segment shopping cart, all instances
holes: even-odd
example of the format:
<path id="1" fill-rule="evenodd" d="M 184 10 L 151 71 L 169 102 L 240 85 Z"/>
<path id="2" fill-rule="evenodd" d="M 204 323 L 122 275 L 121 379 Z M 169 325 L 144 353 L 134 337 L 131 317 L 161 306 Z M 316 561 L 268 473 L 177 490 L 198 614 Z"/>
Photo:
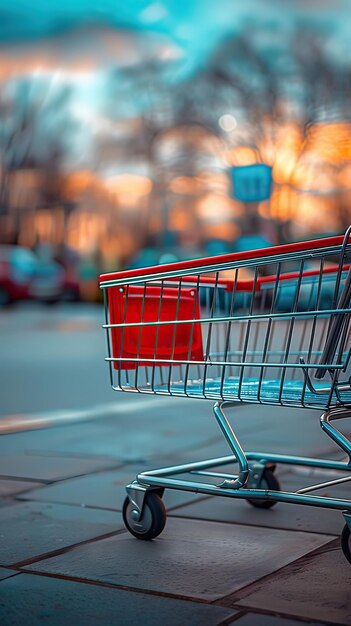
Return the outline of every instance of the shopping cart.
<path id="1" fill-rule="evenodd" d="M 345 520 L 341 541 L 344 555 L 351 563 L 351 500 L 321 496 L 314 492 L 351 480 L 351 442 L 332 422 L 351 417 L 351 264 L 351 226 L 344 237 L 334 237 L 265 249 L 102 275 L 99 283 L 104 292 L 109 366 L 112 389 L 130 392 L 215 400 L 214 415 L 231 450 L 228 456 L 140 473 L 128 487 L 122 515 L 127 528 L 138 539 L 154 539 L 164 528 L 166 517 L 162 496 L 165 488 L 244 499 L 256 507 L 269 508 L 278 502 L 296 503 L 342 510 Z M 319 409 L 323 411 L 320 421 L 322 429 L 341 449 L 348 460 L 340 461 L 257 452 L 244 452 L 223 410 L 238 403 L 248 403 Z M 274 472 L 278 463 L 340 472 L 342 476 L 292 492 L 282 491 Z M 237 469 L 235 474 L 223 470 L 234 463 Z"/>

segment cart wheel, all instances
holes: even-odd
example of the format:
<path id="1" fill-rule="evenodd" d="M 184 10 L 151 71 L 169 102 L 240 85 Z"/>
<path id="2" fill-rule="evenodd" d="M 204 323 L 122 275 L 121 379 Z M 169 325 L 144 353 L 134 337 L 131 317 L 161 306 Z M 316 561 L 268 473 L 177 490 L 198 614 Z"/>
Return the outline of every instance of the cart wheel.
<path id="1" fill-rule="evenodd" d="M 341 545 L 344 555 L 349 562 L 351 563 L 351 532 L 347 524 L 345 524 L 341 536 Z"/>
<path id="2" fill-rule="evenodd" d="M 261 480 L 257 487 L 259 489 L 266 489 L 272 491 L 280 491 L 280 484 L 276 477 L 271 469 L 266 468 L 263 472 Z M 252 499 L 248 498 L 247 500 L 250 504 L 256 508 L 268 509 L 272 507 L 277 504 L 277 501 L 265 499 Z"/>
<path id="3" fill-rule="evenodd" d="M 128 497 L 125 499 L 122 512 L 124 523 L 129 532 L 137 538 L 144 540 L 151 540 L 158 536 L 162 531 L 166 522 L 166 510 L 162 499 L 155 493 L 150 490 L 145 496 L 142 518 L 137 521 L 134 520 L 132 514 L 133 510 L 133 506 Z"/>

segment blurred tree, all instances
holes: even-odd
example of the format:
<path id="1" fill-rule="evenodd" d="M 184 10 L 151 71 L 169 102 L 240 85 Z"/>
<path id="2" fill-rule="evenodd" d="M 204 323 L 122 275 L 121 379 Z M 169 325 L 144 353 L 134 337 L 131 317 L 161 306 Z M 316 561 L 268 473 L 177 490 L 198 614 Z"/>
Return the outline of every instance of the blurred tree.
<path id="1" fill-rule="evenodd" d="M 43 204 L 60 202 L 62 198 L 62 175 L 65 156 L 70 148 L 72 121 L 69 116 L 68 109 L 72 93 L 71 87 L 65 83 L 36 77 L 16 77 L 1 86 L 0 95 L 0 165 L 1 169 L 0 192 L 0 210 L 3 214 L 8 212 L 8 202 L 10 178 L 10 173 L 22 169 L 32 169 L 39 170 L 42 174 L 41 200 Z"/>
<path id="2" fill-rule="evenodd" d="M 316 191 L 319 195 L 338 193 L 337 182 L 348 176 L 346 169 L 342 179 L 338 170 L 347 165 L 346 149 L 327 151 L 317 123 L 349 118 L 350 63 L 330 54 L 327 43 L 327 35 L 307 25 L 287 23 L 283 29 L 274 24 L 264 28 L 253 19 L 246 28 L 222 41 L 192 77 L 178 79 L 177 63 L 148 57 L 133 66 L 115 67 L 106 72 L 106 86 L 103 112 L 108 122 L 104 131 L 96 134 L 95 157 L 101 171 L 144 171 L 154 181 L 147 211 L 132 212 L 138 245 L 142 245 L 154 216 L 167 228 L 174 203 L 179 203 L 183 212 L 196 214 L 198 197 L 209 192 L 208 181 L 200 174 L 207 170 L 214 181 L 218 172 L 224 172 L 229 165 L 243 165 L 260 160 L 272 165 L 275 179 L 274 197 L 271 205 L 257 207 L 258 219 L 266 223 L 269 218 L 275 220 L 277 231 L 284 231 L 286 237 L 292 237 L 288 230 L 294 222 L 295 200 L 300 202 L 300 214 L 305 215 L 307 203 L 303 201 Z M 341 223 L 350 217 L 341 206 L 346 206 L 345 182 L 340 207 Z M 335 134 L 331 141 L 342 143 L 341 133 Z M 196 194 L 178 191 L 190 187 L 197 189 Z M 172 180 L 183 177 L 188 180 L 173 184 Z M 312 169 L 317 167 L 321 174 L 318 178 Z M 323 173 L 327 173 L 328 183 L 323 182 Z M 245 220 L 245 210 L 238 219 Z M 228 194 L 229 185 L 221 193 Z"/>

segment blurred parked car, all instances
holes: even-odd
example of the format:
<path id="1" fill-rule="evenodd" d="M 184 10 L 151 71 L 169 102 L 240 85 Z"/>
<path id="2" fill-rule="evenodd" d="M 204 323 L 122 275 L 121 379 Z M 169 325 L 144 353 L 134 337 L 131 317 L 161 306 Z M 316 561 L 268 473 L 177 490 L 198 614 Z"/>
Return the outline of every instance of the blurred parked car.
<path id="1" fill-rule="evenodd" d="M 79 286 L 66 272 L 62 265 L 50 258 L 40 258 L 31 250 L 22 246 L 0 245 L 0 307 L 18 300 L 33 299 L 48 303 L 63 300 L 77 299 L 79 295 Z"/>
<path id="2" fill-rule="evenodd" d="M 15 300 L 24 299 L 29 298 L 29 288 L 34 276 L 37 264 L 35 255 L 28 248 L 9 246 L 0 246 L 0 305 L 5 305 Z"/>

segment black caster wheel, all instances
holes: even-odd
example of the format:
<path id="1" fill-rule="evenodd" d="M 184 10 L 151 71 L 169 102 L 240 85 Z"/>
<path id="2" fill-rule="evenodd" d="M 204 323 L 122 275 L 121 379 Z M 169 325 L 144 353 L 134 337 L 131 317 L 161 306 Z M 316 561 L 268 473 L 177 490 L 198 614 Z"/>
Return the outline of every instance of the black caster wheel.
<path id="1" fill-rule="evenodd" d="M 138 521 L 133 518 L 133 506 L 128 497 L 124 501 L 122 513 L 125 525 L 128 531 L 137 538 L 143 540 L 150 540 L 155 538 L 163 531 L 166 521 L 166 510 L 163 502 L 159 495 L 154 492 L 150 491 L 145 496 L 143 511 L 142 516 Z"/>
<path id="2" fill-rule="evenodd" d="M 341 546 L 345 557 L 351 564 L 351 532 L 347 524 L 345 524 L 341 536 Z"/>
<path id="3" fill-rule="evenodd" d="M 259 484 L 257 485 L 257 489 L 266 489 L 272 491 L 280 491 L 280 484 L 276 477 L 271 469 L 267 468 L 263 472 L 262 477 Z M 277 501 L 265 499 L 252 499 L 248 498 L 247 500 L 250 504 L 256 508 L 267 509 L 271 508 L 278 503 Z"/>

